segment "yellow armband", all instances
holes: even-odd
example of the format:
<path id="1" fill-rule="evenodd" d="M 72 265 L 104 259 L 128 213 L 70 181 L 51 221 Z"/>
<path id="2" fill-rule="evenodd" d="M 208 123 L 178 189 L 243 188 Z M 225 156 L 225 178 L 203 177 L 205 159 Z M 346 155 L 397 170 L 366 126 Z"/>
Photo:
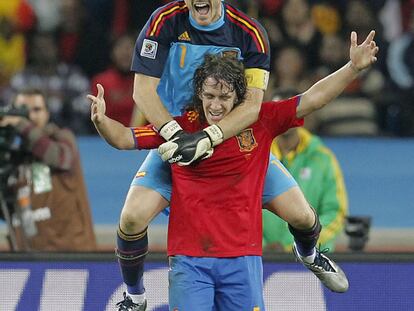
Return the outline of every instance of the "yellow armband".
<path id="1" fill-rule="evenodd" d="M 264 90 L 268 89 L 267 88 L 269 77 L 269 72 L 263 69 L 255 68 L 249 68 L 245 70 L 245 75 L 247 82 L 247 86 L 252 88 L 256 88 Z"/>

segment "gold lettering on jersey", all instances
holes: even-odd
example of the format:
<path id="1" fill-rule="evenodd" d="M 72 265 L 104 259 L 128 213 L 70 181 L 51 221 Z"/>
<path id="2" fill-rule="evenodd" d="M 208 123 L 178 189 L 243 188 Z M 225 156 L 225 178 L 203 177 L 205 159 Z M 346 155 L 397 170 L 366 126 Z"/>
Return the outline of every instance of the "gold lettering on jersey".
<path id="1" fill-rule="evenodd" d="M 251 151 L 258 146 L 257 142 L 253 134 L 253 129 L 250 128 L 245 130 L 236 136 L 240 148 L 240 152 L 249 152 Z"/>
<path id="2" fill-rule="evenodd" d="M 179 45 L 179 46 L 181 49 L 182 54 L 181 52 L 180 62 L 180 68 L 184 68 L 185 60 L 187 49 L 186 45 L 182 44 Z"/>
<path id="3" fill-rule="evenodd" d="M 191 41 L 191 39 L 187 31 L 185 31 L 185 32 L 181 34 L 178 38 L 178 40 L 185 41 Z"/>

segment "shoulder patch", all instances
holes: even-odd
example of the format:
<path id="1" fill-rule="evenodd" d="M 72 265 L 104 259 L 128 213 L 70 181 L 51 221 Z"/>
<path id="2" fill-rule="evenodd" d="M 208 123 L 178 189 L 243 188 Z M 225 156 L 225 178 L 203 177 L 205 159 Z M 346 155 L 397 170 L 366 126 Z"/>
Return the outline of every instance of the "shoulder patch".
<path id="1" fill-rule="evenodd" d="M 151 59 L 155 59 L 156 57 L 158 45 L 158 42 L 152 40 L 146 39 L 144 39 L 143 42 L 141 49 L 140 55 Z"/>
<path id="2" fill-rule="evenodd" d="M 253 134 L 253 129 L 250 128 L 243 131 L 239 134 L 236 137 L 240 148 L 240 152 L 249 152 L 251 151 L 258 146 L 257 142 Z"/>

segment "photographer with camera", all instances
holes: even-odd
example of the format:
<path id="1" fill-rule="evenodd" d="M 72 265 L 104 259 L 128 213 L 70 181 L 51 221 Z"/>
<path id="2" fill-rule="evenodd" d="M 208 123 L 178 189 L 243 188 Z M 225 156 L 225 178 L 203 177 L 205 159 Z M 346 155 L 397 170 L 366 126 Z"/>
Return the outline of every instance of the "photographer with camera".
<path id="1" fill-rule="evenodd" d="M 16 250 L 31 251 L 92 251 L 96 249 L 96 242 L 88 199 L 75 136 L 70 130 L 60 128 L 56 125 L 49 122 L 49 112 L 45 97 L 39 89 L 27 89 L 18 92 L 14 98 L 12 104 L 14 109 L 21 110 L 25 107 L 27 111 L 27 118 L 19 115 L 6 114 L 0 118 L 0 128 L 12 128 L 21 140 L 19 151 L 21 160 L 8 178 L 6 193 L 9 197 L 11 193 L 16 200 L 8 205 L 12 215 L 11 220 L 13 230 L 16 236 L 17 244 Z"/>

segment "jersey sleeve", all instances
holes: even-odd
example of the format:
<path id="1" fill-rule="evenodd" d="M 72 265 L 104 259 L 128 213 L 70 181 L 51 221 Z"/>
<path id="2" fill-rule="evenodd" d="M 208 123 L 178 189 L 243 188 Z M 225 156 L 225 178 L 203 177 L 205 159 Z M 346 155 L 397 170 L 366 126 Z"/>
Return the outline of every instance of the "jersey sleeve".
<path id="1" fill-rule="evenodd" d="M 253 19 L 249 19 L 246 15 L 244 22 L 243 33 L 243 41 L 246 42 L 245 50 L 243 53 L 246 79 L 248 87 L 266 90 L 269 78 L 270 64 L 270 49 L 268 37 L 266 31 L 259 22 Z M 240 19 L 245 16 L 240 15 Z"/>
<path id="2" fill-rule="evenodd" d="M 241 48 L 244 64 L 246 68 L 253 68 L 262 69 L 266 71 L 270 71 L 270 53 L 269 42 L 266 30 L 264 28 L 258 21 L 248 16 L 244 13 L 231 5 L 226 3 L 225 8 L 227 22 L 231 25 L 232 35 L 235 45 Z"/>
<path id="3" fill-rule="evenodd" d="M 182 8 L 175 1 L 156 10 L 151 16 L 141 31 L 136 41 L 132 59 L 131 70 L 135 72 L 158 78 L 161 77 L 168 55 L 173 36 L 174 26 L 164 20 L 166 15 L 170 12 Z"/>
<path id="4" fill-rule="evenodd" d="M 245 74 L 247 82 L 247 86 L 252 88 L 256 88 L 266 90 L 268 85 L 270 66 L 270 52 L 269 43 L 266 31 L 257 21 L 253 24 L 255 25 L 253 35 L 249 38 L 251 38 L 247 53 L 244 60 L 245 70 Z"/>
<path id="5" fill-rule="evenodd" d="M 159 134 L 155 127 L 151 124 L 139 127 L 130 127 L 134 140 L 135 144 L 135 148 L 140 150 L 143 149 L 153 149 L 157 148 L 166 141 Z M 184 115 L 175 117 L 174 118 L 180 125 L 184 130 L 190 132 L 194 132 L 201 129 L 199 124 L 198 113 L 191 111 L 187 111 Z"/>
<path id="6" fill-rule="evenodd" d="M 131 127 L 132 134 L 134 139 L 136 149 L 154 149 L 158 147 L 160 145 L 166 141 L 158 134 L 153 125 L 145 125 L 147 126 L 135 127 Z"/>
<path id="7" fill-rule="evenodd" d="M 270 47 L 267 33 L 263 26 L 256 20 L 249 17 L 242 12 L 231 7 L 232 6 L 227 6 L 227 13 L 230 21 L 234 23 L 238 27 L 241 32 L 241 36 L 240 43 L 243 47 L 242 51 L 244 60 L 243 61 L 246 68 L 256 68 L 263 69 L 270 72 Z"/>
<path id="8" fill-rule="evenodd" d="M 275 137 L 283 133 L 289 129 L 293 127 L 303 126 L 304 122 L 304 118 L 296 118 L 296 109 L 299 104 L 301 96 L 296 96 L 286 100 L 276 101 L 272 101 L 264 103 L 262 105 L 259 118 L 264 127 L 267 129 L 272 137 Z"/>

